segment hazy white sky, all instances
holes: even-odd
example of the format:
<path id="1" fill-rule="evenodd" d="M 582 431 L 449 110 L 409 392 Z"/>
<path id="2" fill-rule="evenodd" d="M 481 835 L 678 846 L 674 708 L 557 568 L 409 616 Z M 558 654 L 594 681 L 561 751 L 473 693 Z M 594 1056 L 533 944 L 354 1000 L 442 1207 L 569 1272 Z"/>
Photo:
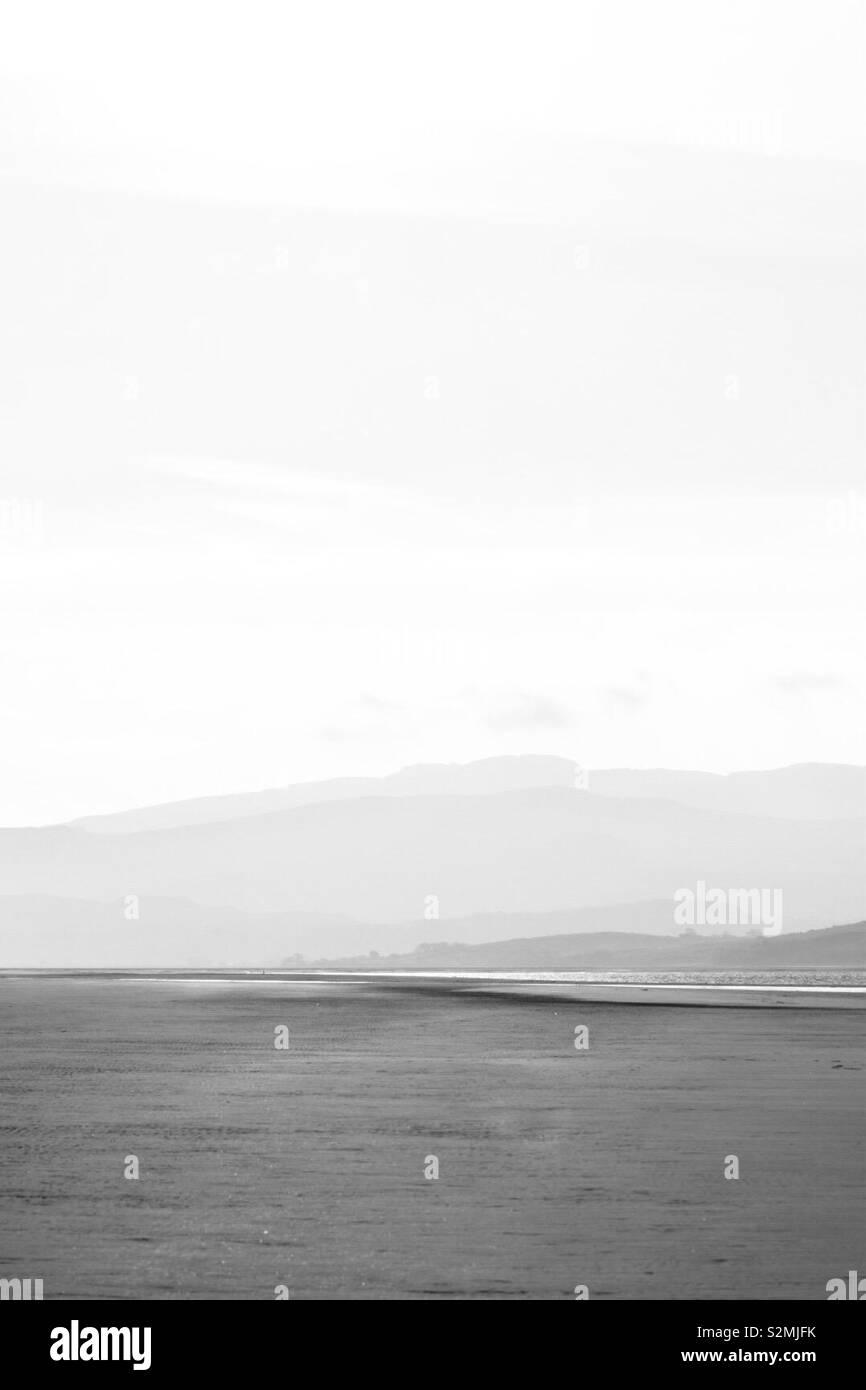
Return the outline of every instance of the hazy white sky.
<path id="1" fill-rule="evenodd" d="M 32 2 L 5 8 L 0 26 L 0 70 L 4 77 L 4 156 L 15 168 L 69 166 L 134 180 L 145 166 L 154 177 L 193 176 L 191 155 L 218 165 L 210 186 L 236 191 L 249 165 L 308 167 L 417 155 L 416 142 L 440 131 L 452 155 L 473 130 L 512 129 L 777 150 L 788 154 L 864 156 L 863 102 L 864 8 L 855 0 L 730 0 L 722 6 L 702 0 L 541 0 L 533 4 L 488 0 L 443 0 L 434 7 L 405 0 L 320 0 L 316 3 L 190 3 L 186 0 Z"/>
<path id="2" fill-rule="evenodd" d="M 591 766 L 649 765 L 727 770 L 810 760 L 865 761 L 862 622 L 864 502 L 852 462 L 862 447 L 862 269 L 835 253 L 856 238 L 857 169 L 839 174 L 829 159 L 863 157 L 861 5 L 737 3 L 185 5 L 181 3 L 7 6 L 0 26 L 0 239 L 4 240 L 0 469 L 0 824 L 39 822 L 186 796 L 509 752 L 558 752 Z M 593 222 L 517 244 L 485 222 L 429 232 L 355 220 L 351 207 L 389 205 L 394 194 L 436 213 L 432 165 L 464 165 L 467 216 L 495 147 L 504 180 L 532 211 L 534 154 L 545 151 L 553 188 L 576 179 L 568 151 L 585 136 L 704 151 L 708 203 L 665 156 L 658 166 L 598 151 L 577 178 L 593 185 Z M 260 197 L 344 208 L 344 220 L 305 226 L 231 220 L 231 208 Z M 229 213 L 179 211 L 169 191 L 219 195 Z M 156 196 L 102 203 L 68 191 L 77 182 Z M 717 152 L 760 156 L 762 173 L 727 192 L 739 169 Z M 808 158 L 816 172 L 787 174 L 782 156 Z"/>
<path id="3" fill-rule="evenodd" d="M 67 515 L 60 534 L 0 551 L 0 572 L 7 601 L 2 705 L 6 819 L 67 814 L 330 775 L 390 770 L 410 761 L 463 760 L 505 751 L 558 751 L 590 766 L 651 764 L 725 770 L 806 760 L 862 760 L 862 647 L 852 641 L 862 614 L 863 536 L 846 501 L 828 513 L 820 499 L 751 499 L 730 505 L 655 503 L 650 496 L 583 510 L 446 507 L 423 499 L 362 489 L 323 489 L 305 478 L 251 479 L 214 467 L 206 496 L 173 526 L 157 508 L 130 533 L 120 518 Z M 260 531 L 238 523 L 258 516 Z"/>

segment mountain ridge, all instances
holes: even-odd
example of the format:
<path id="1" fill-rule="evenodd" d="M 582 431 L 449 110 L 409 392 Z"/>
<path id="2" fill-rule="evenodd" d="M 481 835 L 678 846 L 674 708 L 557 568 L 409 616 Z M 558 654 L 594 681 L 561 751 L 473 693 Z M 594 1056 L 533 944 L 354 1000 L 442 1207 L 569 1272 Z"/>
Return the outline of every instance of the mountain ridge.
<path id="1" fill-rule="evenodd" d="M 441 917 L 465 917 L 484 913 L 561 911 L 665 898 L 701 880 L 718 886 L 782 888 L 789 922 L 822 915 L 849 920 L 862 916 L 864 892 L 862 822 L 785 820 L 703 810 L 675 802 L 612 798 L 560 787 L 525 789 L 494 795 L 379 798 L 323 803 L 229 821 L 105 837 L 74 828 L 0 831 L 0 896 L 46 892 L 59 897 L 109 899 L 133 893 L 155 897 L 184 897 L 216 907 L 231 905 L 253 912 L 300 911 L 331 914 L 373 924 L 420 919 L 431 896 Z"/>
<path id="2" fill-rule="evenodd" d="M 67 824 L 97 834 L 117 834 L 234 819 L 325 802 L 375 796 L 450 794 L 493 794 L 538 786 L 576 786 L 577 778 L 584 773 L 590 790 L 599 795 L 646 799 L 661 785 L 670 789 L 665 797 L 707 809 L 724 809 L 717 802 L 727 796 L 732 809 L 743 810 L 735 799 L 748 787 L 757 798 L 759 808 L 768 806 L 769 792 L 760 790 L 761 782 L 780 789 L 772 798 L 773 813 L 788 818 L 847 819 L 866 814 L 866 766 L 831 763 L 797 763 L 774 769 L 720 773 L 658 768 L 584 770 L 574 760 L 556 755 L 522 754 L 490 757 L 465 763 L 414 763 L 381 777 L 333 778 L 247 792 L 187 799 L 78 818 Z M 799 778 L 802 783 L 836 780 L 839 807 L 847 808 L 851 814 L 805 814 L 804 797 L 791 803 L 791 784 Z M 479 787 L 487 773 L 488 785 Z M 449 790 L 437 789 L 447 782 Z"/>

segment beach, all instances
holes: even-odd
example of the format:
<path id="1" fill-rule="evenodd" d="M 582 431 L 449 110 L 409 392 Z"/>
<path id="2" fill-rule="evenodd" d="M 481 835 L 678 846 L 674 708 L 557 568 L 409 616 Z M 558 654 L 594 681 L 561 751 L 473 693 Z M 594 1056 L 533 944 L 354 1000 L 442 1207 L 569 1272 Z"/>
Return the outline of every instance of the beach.
<path id="1" fill-rule="evenodd" d="M 280 1288 L 292 1299 L 561 1299 L 585 1285 L 591 1299 L 826 1299 L 826 1281 L 862 1265 L 864 1140 L 861 996 L 822 1007 L 803 992 L 787 1007 L 730 993 L 723 1007 L 698 1007 L 687 993 L 613 998 L 600 986 L 513 985 L 452 979 L 123 978 L 6 976 L 0 979 L 5 1044 L 0 1065 L 0 1182 L 4 1195 L 0 1274 L 43 1278 L 46 1299 L 273 1299 Z M 740 1176 L 724 1176 L 735 1156 Z M 138 1178 L 123 1176 L 136 1158 Z"/>

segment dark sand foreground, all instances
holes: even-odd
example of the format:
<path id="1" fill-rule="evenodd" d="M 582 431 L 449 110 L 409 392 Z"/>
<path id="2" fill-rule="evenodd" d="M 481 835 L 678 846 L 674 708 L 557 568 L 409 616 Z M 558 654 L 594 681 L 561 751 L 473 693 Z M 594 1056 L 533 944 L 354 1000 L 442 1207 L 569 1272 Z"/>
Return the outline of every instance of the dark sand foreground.
<path id="1" fill-rule="evenodd" d="M 489 991 L 466 993 L 450 983 L 225 983 L 3 977 L 0 987 L 4 1047 L 0 1064 L 0 1277 L 43 1278 L 46 1298 L 273 1298 L 275 1285 L 288 1285 L 291 1298 L 568 1298 L 584 1283 L 593 1298 L 826 1298 L 826 1281 L 863 1265 L 866 1224 L 862 1013 L 853 1009 L 643 1006 Z M 140 1159 L 140 1180 L 123 1179 L 126 1155 Z M 274 1029 L 289 1026 L 290 1050 L 275 1050 Z M 589 1050 L 574 1050 L 574 1028 L 589 1027 Z M 722 1176 L 727 1155 L 739 1157 L 740 1180 Z M 424 1180 L 425 1160 L 438 1157 L 439 1181 Z"/>

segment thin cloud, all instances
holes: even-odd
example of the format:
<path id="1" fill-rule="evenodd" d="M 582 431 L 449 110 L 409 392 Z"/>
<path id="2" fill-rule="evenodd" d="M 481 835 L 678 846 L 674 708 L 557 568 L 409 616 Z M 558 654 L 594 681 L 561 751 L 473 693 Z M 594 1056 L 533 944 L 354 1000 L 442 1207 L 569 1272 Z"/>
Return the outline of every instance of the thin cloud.
<path id="1" fill-rule="evenodd" d="M 623 711 L 637 711 L 648 703 L 649 697 L 646 692 L 635 688 L 615 686 L 606 688 L 604 692 L 604 702 L 608 708 Z"/>
<path id="2" fill-rule="evenodd" d="M 357 702 L 359 707 L 365 712 L 377 715 L 384 715 L 399 711 L 405 708 L 401 703 L 386 699 L 368 692 L 362 692 Z"/>
<path id="3" fill-rule="evenodd" d="M 789 673 L 774 677 L 772 683 L 779 689 L 788 693 L 805 693 L 813 691 L 832 690 L 837 690 L 846 686 L 848 682 L 845 678 L 834 674 L 828 674 L 804 672 L 802 673 Z"/>
<path id="4" fill-rule="evenodd" d="M 540 694 L 521 693 L 506 705 L 487 714 L 484 719 L 485 726 L 495 730 L 520 730 L 550 728 L 568 728 L 574 724 L 574 718 L 565 706 L 551 698 Z"/>

